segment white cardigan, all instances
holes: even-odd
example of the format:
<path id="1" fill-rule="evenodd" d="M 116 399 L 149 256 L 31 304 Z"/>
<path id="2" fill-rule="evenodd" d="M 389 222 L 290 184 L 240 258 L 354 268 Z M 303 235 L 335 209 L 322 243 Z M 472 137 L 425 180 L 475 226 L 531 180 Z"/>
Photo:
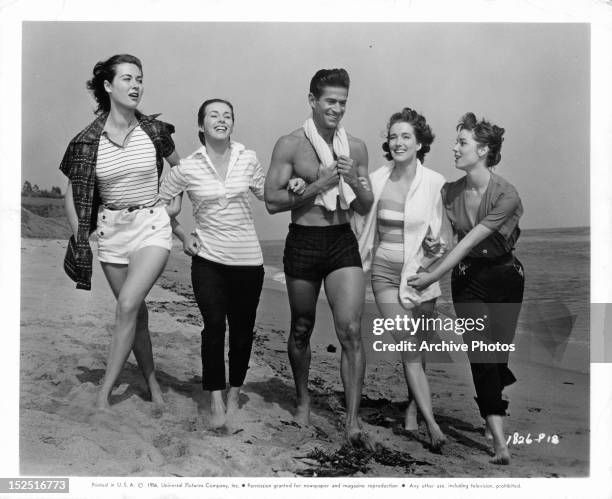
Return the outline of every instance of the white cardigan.
<path id="1" fill-rule="evenodd" d="M 441 190 L 445 182 L 444 176 L 423 166 L 418 162 L 416 172 L 405 201 L 404 214 L 411 213 L 411 218 L 415 217 L 415 210 L 422 223 L 409 231 L 404 227 L 404 257 L 399 292 L 401 302 L 410 307 L 440 296 L 441 292 L 437 281 L 421 292 L 407 285 L 407 277 L 416 274 L 425 256 L 422 244 L 428 233 L 435 239 L 439 239 L 444 252 L 449 247 L 452 240 L 452 230 L 445 216 L 441 196 Z M 393 165 L 386 164 L 369 175 L 373 191 L 374 201 L 369 213 L 357 221 L 359 249 L 365 273 L 371 268 L 375 244 L 377 244 L 377 206 L 387 181 L 393 169 Z"/>

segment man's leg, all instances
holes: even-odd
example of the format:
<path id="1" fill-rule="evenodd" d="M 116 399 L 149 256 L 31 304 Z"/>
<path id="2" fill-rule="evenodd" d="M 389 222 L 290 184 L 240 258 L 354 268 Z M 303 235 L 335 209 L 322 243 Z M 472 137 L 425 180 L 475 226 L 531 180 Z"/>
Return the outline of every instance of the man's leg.
<path id="1" fill-rule="evenodd" d="M 310 339 L 314 325 L 316 313 L 316 306 L 321 282 L 305 280 L 291 277 L 287 275 L 286 280 L 291 312 L 291 326 L 288 344 L 288 352 L 296 389 L 297 407 L 295 418 L 298 423 L 305 425 L 309 424 L 310 410 L 310 399 L 308 391 L 308 378 L 311 356 Z"/>
<path id="2" fill-rule="evenodd" d="M 360 441 L 361 430 L 358 416 L 365 369 L 365 356 L 360 331 L 361 317 L 365 295 L 365 279 L 361 267 L 344 267 L 331 272 L 325 279 L 325 289 L 334 319 L 334 323 L 337 335 L 341 345 L 341 378 L 344 386 L 347 416 L 345 424 L 345 430 L 349 441 Z"/>

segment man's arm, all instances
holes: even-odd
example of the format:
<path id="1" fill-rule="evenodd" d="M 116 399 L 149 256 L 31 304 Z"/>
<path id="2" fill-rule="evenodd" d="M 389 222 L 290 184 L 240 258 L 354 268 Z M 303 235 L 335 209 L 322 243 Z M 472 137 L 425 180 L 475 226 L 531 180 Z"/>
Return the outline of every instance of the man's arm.
<path id="1" fill-rule="evenodd" d="M 368 175 L 368 155 L 366 146 L 361 140 L 357 139 L 351 138 L 351 159 L 341 155 L 338 159 L 338 170 L 344 180 L 351 188 L 356 195 L 356 199 L 351 203 L 351 207 L 360 215 L 364 215 L 368 213 L 373 203 L 373 195 Z"/>
<path id="2" fill-rule="evenodd" d="M 307 203 L 313 198 L 330 188 L 338 184 L 339 178 L 336 167 L 320 169 L 318 179 L 306 186 L 302 194 L 298 195 L 288 190 L 287 186 L 293 174 L 293 165 L 295 152 L 300 139 L 290 136 L 283 136 L 277 142 L 273 152 L 270 166 L 265 183 L 264 195 L 267 211 L 272 214 L 295 209 Z"/>

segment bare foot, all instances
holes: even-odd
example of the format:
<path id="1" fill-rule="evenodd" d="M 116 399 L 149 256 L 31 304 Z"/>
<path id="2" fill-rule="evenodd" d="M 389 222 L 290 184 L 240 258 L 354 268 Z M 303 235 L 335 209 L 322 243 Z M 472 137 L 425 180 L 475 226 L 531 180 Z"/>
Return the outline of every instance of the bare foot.
<path id="1" fill-rule="evenodd" d="M 149 393 L 151 397 L 151 401 L 157 406 L 164 406 L 164 402 L 161 389 L 155 377 L 151 377 L 153 378 L 148 382 Z"/>
<path id="2" fill-rule="evenodd" d="M 496 446 L 495 451 L 495 456 L 490 462 L 494 464 L 501 465 L 510 465 L 510 455 L 507 446 L 504 444 L 500 446 Z"/>
<path id="3" fill-rule="evenodd" d="M 489 426 L 488 422 L 485 422 L 484 432 L 484 436 L 486 440 L 493 440 L 493 435 L 489 427 Z"/>
<path id="4" fill-rule="evenodd" d="M 404 425 L 404 429 L 408 431 L 413 431 L 418 430 L 417 411 L 417 406 L 415 401 L 411 400 L 408 405 L 405 412 Z"/>
<path id="5" fill-rule="evenodd" d="M 302 426 L 310 426 L 310 401 L 308 400 L 297 405 L 294 417 L 295 422 Z"/>
<path id="6" fill-rule="evenodd" d="M 116 415 L 116 413 L 109 404 L 106 404 L 102 406 L 100 406 L 96 404 L 95 409 L 98 413 L 103 414 L 112 415 Z"/>
<path id="7" fill-rule="evenodd" d="M 240 387 L 230 387 L 227 396 L 226 419 L 226 423 L 229 427 L 233 421 L 234 417 L 239 409 L 239 405 Z"/>
<path id="8" fill-rule="evenodd" d="M 115 414 L 115 411 L 111 407 L 108 401 L 108 399 L 100 394 L 98 394 L 94 407 L 97 412 L 109 414 Z"/>
<path id="9" fill-rule="evenodd" d="M 162 402 L 161 404 L 157 403 L 154 403 L 153 408 L 151 412 L 152 417 L 155 418 L 161 418 L 164 413 L 165 409 L 165 404 Z"/>
<path id="10" fill-rule="evenodd" d="M 226 418 L 226 409 L 225 405 L 223 401 L 222 394 L 221 390 L 211 391 L 211 405 L 210 409 L 211 411 L 210 426 L 213 428 L 219 428 L 225 424 Z"/>
<path id="11" fill-rule="evenodd" d="M 349 444 L 353 447 L 357 449 L 361 449 L 369 451 L 375 451 L 375 444 L 370 436 L 364 431 L 359 427 L 354 427 L 351 429 L 346 429 L 345 436 Z"/>
<path id="12" fill-rule="evenodd" d="M 440 452 L 442 447 L 446 442 L 446 438 L 437 423 L 432 423 L 434 424 L 428 425 L 428 432 L 430 437 L 430 441 L 431 447 L 434 452 Z"/>
<path id="13" fill-rule="evenodd" d="M 503 430 L 503 417 L 500 415 L 496 415 L 492 414 L 487 416 L 486 419 L 488 427 L 493 437 L 495 455 L 491 462 L 491 463 L 501 465 L 508 465 L 510 462 L 510 457 Z"/>

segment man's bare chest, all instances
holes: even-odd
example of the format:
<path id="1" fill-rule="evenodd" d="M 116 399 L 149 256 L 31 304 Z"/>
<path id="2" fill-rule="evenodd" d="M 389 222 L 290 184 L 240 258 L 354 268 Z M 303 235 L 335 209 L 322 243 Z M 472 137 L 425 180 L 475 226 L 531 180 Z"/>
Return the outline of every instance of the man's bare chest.
<path id="1" fill-rule="evenodd" d="M 311 144 L 307 141 L 300 143 L 296 150 L 294 158 L 294 175 L 304 179 L 306 182 L 310 183 L 317 179 L 317 175 L 320 163 L 320 160 Z M 336 155 L 334 153 L 334 159 L 336 159 Z"/>

